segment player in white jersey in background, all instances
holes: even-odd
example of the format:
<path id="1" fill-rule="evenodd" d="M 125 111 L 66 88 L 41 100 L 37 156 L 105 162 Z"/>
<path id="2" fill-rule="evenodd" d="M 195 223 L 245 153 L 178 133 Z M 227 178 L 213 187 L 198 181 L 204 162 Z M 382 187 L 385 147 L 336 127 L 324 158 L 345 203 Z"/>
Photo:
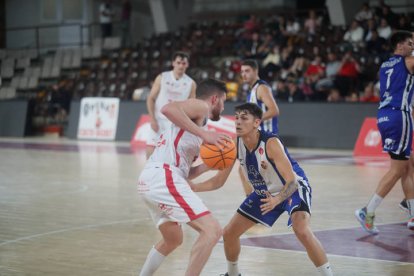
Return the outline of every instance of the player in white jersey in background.
<path id="1" fill-rule="evenodd" d="M 173 101 L 181 101 L 195 97 L 196 83 L 185 73 L 189 65 L 189 57 L 187 53 L 183 52 L 174 52 L 172 59 L 172 63 L 173 69 L 162 73 L 157 76 L 154 82 L 147 100 L 147 107 L 150 118 L 151 132 L 148 138 L 146 148 L 147 160 L 154 150 L 156 143 L 158 140 L 159 136 L 169 123 L 168 119 L 161 113 L 161 108 L 166 104 Z"/>
<path id="2" fill-rule="evenodd" d="M 255 103 L 262 109 L 263 113 L 262 122 L 260 126 L 262 130 L 276 134 L 278 134 L 278 124 L 279 108 L 273 96 L 272 90 L 269 84 L 259 78 L 259 67 L 257 61 L 250 59 L 242 61 L 241 72 L 243 82 L 249 85 L 250 90 L 247 96 L 247 102 Z M 254 190 L 246 178 L 240 166 L 239 168 L 239 174 L 242 181 L 243 188 L 246 195 L 247 196 Z"/>
<path id="3" fill-rule="evenodd" d="M 223 110 L 227 91 L 224 83 L 213 79 L 208 79 L 200 83 L 197 89 L 196 98 L 178 102 L 172 102 L 164 106 L 161 111 L 172 123 L 161 135 L 154 152 L 150 157 L 139 177 L 138 188 L 157 227 L 161 231 L 162 238 L 150 251 L 139 276 L 148 276 L 153 274 L 161 264 L 165 257 L 181 244 L 183 239 L 183 233 L 180 224 L 186 223 L 200 234 L 192 248 L 189 263 L 185 275 L 190 276 L 199 275 L 208 259 L 213 248 L 222 235 L 222 230 L 218 222 L 211 214 L 200 198 L 191 190 L 190 179 L 194 178 L 209 169 L 204 164 L 194 167 L 190 167 L 199 154 L 201 142 L 218 145 L 223 147 L 225 140 L 232 140 L 226 135 L 206 130 L 205 126 L 208 118 L 215 121 L 220 120 L 220 115 Z M 220 177 L 223 171 L 220 172 L 208 180 L 222 185 L 227 177 Z"/>

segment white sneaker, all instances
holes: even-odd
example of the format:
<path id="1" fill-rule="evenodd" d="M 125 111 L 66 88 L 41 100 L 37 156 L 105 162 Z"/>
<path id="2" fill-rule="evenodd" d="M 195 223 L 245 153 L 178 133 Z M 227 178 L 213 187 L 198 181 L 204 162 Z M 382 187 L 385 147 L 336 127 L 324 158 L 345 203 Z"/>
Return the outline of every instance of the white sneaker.
<path id="1" fill-rule="evenodd" d="M 412 219 L 411 217 L 407 223 L 407 228 L 409 228 L 409 229 L 414 231 L 414 217 L 412 217 Z"/>

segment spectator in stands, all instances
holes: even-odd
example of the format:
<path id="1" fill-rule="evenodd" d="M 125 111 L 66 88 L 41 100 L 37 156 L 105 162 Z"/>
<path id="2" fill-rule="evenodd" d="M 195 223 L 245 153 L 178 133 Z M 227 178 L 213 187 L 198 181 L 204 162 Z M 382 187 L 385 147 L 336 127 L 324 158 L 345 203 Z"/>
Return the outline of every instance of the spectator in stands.
<path id="1" fill-rule="evenodd" d="M 122 47 L 124 48 L 128 46 L 130 46 L 130 24 L 131 8 L 131 4 L 129 0 L 123 0 L 122 7 L 121 18 L 122 38 Z"/>
<path id="2" fill-rule="evenodd" d="M 349 94 L 355 90 L 358 77 L 360 70 L 359 64 L 358 63 L 353 56 L 351 51 L 348 51 L 344 56 L 342 60 L 341 66 L 335 80 L 335 87 L 339 90 L 342 97 L 346 97 Z"/>
<path id="3" fill-rule="evenodd" d="M 280 49 L 279 45 L 274 45 L 269 53 L 267 54 L 262 62 L 262 70 L 261 75 L 266 76 L 270 72 L 276 72 L 280 70 L 281 66 L 281 58 Z"/>
<path id="4" fill-rule="evenodd" d="M 342 98 L 339 90 L 335 88 L 330 91 L 328 96 L 327 99 L 328 102 L 341 102 L 342 100 Z"/>
<path id="5" fill-rule="evenodd" d="M 383 0 L 381 4 L 381 11 L 379 15 L 379 18 L 384 18 L 391 27 L 394 28 L 398 25 L 398 16 L 391 10 L 390 6 L 386 5 Z"/>
<path id="6" fill-rule="evenodd" d="M 309 12 L 309 16 L 305 21 L 304 25 L 304 29 L 307 33 L 308 35 L 313 36 L 316 34 L 317 29 L 320 25 L 320 21 L 318 19 L 314 10 L 310 10 Z"/>
<path id="7" fill-rule="evenodd" d="M 409 20 L 406 15 L 400 15 L 396 29 L 401 30 L 406 30 L 413 31 L 413 27 L 410 24 Z"/>
<path id="8" fill-rule="evenodd" d="M 358 11 L 354 18 L 358 21 L 361 22 L 369 20 L 373 18 L 373 13 L 369 6 L 369 3 L 366 2 L 362 4 L 361 10 Z"/>
<path id="9" fill-rule="evenodd" d="M 113 14 L 111 0 L 104 0 L 100 5 L 99 12 L 100 16 L 99 16 L 101 28 L 101 32 L 102 38 L 104 38 L 112 36 L 112 20 Z"/>
<path id="10" fill-rule="evenodd" d="M 373 31 L 377 31 L 377 27 L 376 23 L 374 19 L 369 19 L 371 20 L 368 20 L 366 25 L 367 25 L 364 31 L 364 40 L 365 42 L 371 39 Z"/>
<path id="11" fill-rule="evenodd" d="M 390 26 L 385 18 L 382 18 L 380 21 L 380 25 L 377 29 L 378 33 L 378 35 L 386 40 L 391 36 L 392 32 L 391 26 Z"/>
<path id="12" fill-rule="evenodd" d="M 336 76 L 338 73 L 341 66 L 341 62 L 338 60 L 336 55 L 334 52 L 330 52 L 327 56 L 327 61 L 325 70 L 325 74 L 324 78 L 319 79 L 316 84 L 315 87 L 315 91 L 314 100 L 321 101 L 327 100 L 328 92 L 335 87 L 335 80 Z"/>
<path id="13" fill-rule="evenodd" d="M 366 41 L 366 49 L 368 49 L 371 53 L 380 55 L 384 59 L 383 54 L 387 52 L 388 50 L 387 46 L 387 42 L 384 38 L 379 36 L 377 31 L 373 29 L 370 39 Z"/>
<path id="14" fill-rule="evenodd" d="M 290 74 L 287 79 L 286 81 L 287 87 L 287 92 L 289 93 L 283 94 L 278 94 L 278 96 L 280 100 L 290 102 L 288 103 L 304 101 L 305 97 L 302 90 L 299 88 L 298 83 L 297 77 L 293 74 Z"/>
<path id="15" fill-rule="evenodd" d="M 372 82 L 370 82 L 365 86 L 363 94 L 360 98 L 360 101 L 363 102 L 367 102 L 376 103 L 380 101 L 380 100 L 379 96 L 375 93 L 374 83 Z"/>
<path id="16" fill-rule="evenodd" d="M 313 100 L 315 94 L 315 90 L 316 84 L 325 74 L 325 67 L 322 63 L 322 59 L 320 55 L 315 55 L 315 57 L 307 68 L 303 76 L 304 76 L 304 81 L 302 87 L 303 92 L 305 97 L 309 100 Z"/>
<path id="17" fill-rule="evenodd" d="M 363 40 L 364 31 L 362 27 L 360 25 L 358 21 L 354 20 L 353 20 L 349 28 L 344 35 L 343 39 L 348 42 L 352 44 L 360 44 Z"/>

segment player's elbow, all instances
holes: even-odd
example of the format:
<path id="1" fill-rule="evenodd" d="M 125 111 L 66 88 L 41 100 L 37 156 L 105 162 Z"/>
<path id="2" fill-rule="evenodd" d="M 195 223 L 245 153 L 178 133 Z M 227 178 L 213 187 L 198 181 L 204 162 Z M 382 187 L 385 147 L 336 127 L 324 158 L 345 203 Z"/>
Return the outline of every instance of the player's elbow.
<path id="1" fill-rule="evenodd" d="M 172 108 L 171 106 L 172 104 L 170 103 L 165 105 L 160 109 L 162 110 L 160 110 L 162 114 L 168 118 L 172 112 Z"/>

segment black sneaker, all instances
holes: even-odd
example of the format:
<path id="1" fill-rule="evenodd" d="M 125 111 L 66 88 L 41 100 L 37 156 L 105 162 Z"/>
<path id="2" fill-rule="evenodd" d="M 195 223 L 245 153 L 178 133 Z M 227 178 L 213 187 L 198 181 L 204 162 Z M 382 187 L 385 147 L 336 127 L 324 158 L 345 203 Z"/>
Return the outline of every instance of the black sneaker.
<path id="1" fill-rule="evenodd" d="M 224 274 L 220 274 L 220 276 L 229 276 L 227 272 Z M 241 276 L 241 274 L 238 275 Z"/>
<path id="2" fill-rule="evenodd" d="M 400 210 L 401 209 L 406 212 L 409 213 L 408 205 L 406 200 L 405 199 L 403 200 L 399 203 Z"/>

